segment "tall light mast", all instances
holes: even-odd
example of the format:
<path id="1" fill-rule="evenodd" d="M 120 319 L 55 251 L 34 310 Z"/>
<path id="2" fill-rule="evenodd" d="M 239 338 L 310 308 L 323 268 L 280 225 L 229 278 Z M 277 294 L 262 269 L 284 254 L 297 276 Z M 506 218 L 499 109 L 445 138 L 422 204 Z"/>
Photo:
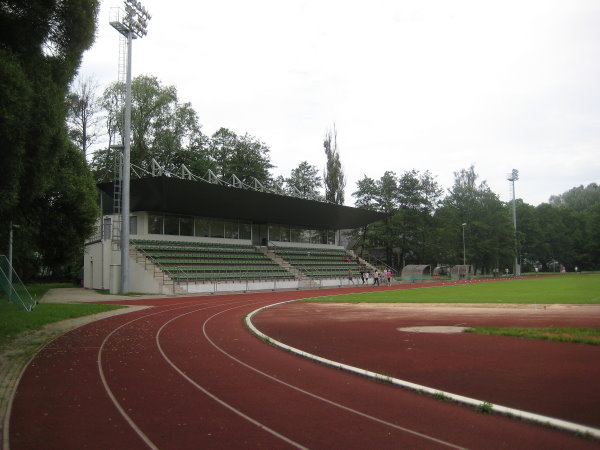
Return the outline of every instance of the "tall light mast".
<path id="1" fill-rule="evenodd" d="M 517 181 L 519 177 L 519 173 L 517 169 L 513 169 L 511 173 L 508 175 L 507 180 L 511 182 L 512 199 L 513 213 L 514 235 L 514 272 L 513 272 L 515 276 L 520 276 L 521 274 L 520 266 L 518 262 L 518 249 L 517 232 L 516 209 L 515 181 Z"/>
<path id="2" fill-rule="evenodd" d="M 125 0 L 124 11 L 120 8 L 111 8 L 110 15 L 110 23 L 127 41 L 127 51 L 125 107 L 123 138 L 123 154 L 121 172 L 122 181 L 121 222 L 121 268 L 120 291 L 123 295 L 129 291 L 129 244 L 130 200 L 130 164 L 131 130 L 131 72 L 132 50 L 132 40 L 146 36 L 147 21 L 152 18 L 145 8 L 137 0 Z"/>

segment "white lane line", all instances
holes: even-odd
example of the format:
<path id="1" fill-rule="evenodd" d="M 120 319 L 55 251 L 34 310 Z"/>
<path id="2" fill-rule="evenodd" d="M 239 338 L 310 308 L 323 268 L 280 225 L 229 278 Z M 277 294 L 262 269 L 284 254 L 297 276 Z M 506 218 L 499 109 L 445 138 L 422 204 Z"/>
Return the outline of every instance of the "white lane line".
<path id="1" fill-rule="evenodd" d="M 227 352 L 212 341 L 206 331 L 206 324 L 213 318 L 225 312 L 239 308 L 239 307 L 227 309 L 215 314 L 207 319 L 204 323 L 202 328 L 205 337 L 215 348 L 228 357 L 239 364 L 271 380 L 281 384 L 289 388 L 302 393 L 313 398 L 359 416 L 390 427 L 395 429 L 439 444 L 458 449 L 465 449 L 465 448 L 416 431 L 387 421 L 370 415 L 315 394 L 281 380 L 270 375 L 240 360 Z M 280 302 L 270 306 L 297 301 L 291 299 L 290 301 Z"/>
<path id="2" fill-rule="evenodd" d="M 97 363 L 99 373 L 104 389 L 118 411 L 128 424 L 144 442 L 148 447 L 154 450 L 158 450 L 159 449 L 137 425 L 129 415 L 125 411 L 113 393 L 108 384 L 102 365 L 102 355 L 106 344 L 110 337 L 119 330 L 139 320 L 145 319 L 149 317 L 164 313 L 186 308 L 186 307 L 197 306 L 196 304 L 191 305 L 188 303 L 183 306 L 175 308 L 169 308 L 139 317 L 125 323 L 111 331 L 103 340 L 98 352 Z"/>
<path id="3" fill-rule="evenodd" d="M 176 365 L 165 353 L 160 343 L 160 335 L 163 329 L 169 324 L 175 320 L 189 314 L 199 311 L 200 310 L 185 313 L 173 318 L 162 325 L 155 336 L 155 341 L 162 356 L 169 365 L 187 381 L 207 396 L 224 407 L 261 429 L 291 445 L 299 449 L 307 449 L 307 448 L 287 437 L 281 434 L 255 419 L 249 416 L 225 401 L 215 395 L 199 384 L 191 378 Z M 240 305 L 245 306 L 246 304 Z"/>
<path id="4" fill-rule="evenodd" d="M 556 428 L 583 435 L 587 435 L 600 439 L 600 429 L 526 411 L 500 405 L 487 403 L 488 402 L 436 389 L 369 371 L 327 359 L 287 345 L 264 334 L 253 325 L 252 316 L 264 309 L 291 302 L 287 301 L 265 306 L 253 311 L 245 317 L 245 322 L 249 329 L 259 337 L 280 348 L 290 352 L 335 368 L 364 376 L 380 381 L 390 383 L 408 389 L 433 395 L 442 395 L 456 402 L 475 407 L 485 406 L 501 414 L 510 415 L 545 426 L 549 425 Z"/>

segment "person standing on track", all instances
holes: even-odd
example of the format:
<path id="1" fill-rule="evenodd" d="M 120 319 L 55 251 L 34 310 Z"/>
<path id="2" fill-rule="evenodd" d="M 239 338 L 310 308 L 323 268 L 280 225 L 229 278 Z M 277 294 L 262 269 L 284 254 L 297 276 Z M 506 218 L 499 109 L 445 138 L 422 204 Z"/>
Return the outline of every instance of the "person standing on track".
<path id="1" fill-rule="evenodd" d="M 374 287 L 375 285 L 379 286 L 380 285 L 379 282 L 380 273 L 377 269 L 374 273 L 374 279 L 373 283 Z"/>

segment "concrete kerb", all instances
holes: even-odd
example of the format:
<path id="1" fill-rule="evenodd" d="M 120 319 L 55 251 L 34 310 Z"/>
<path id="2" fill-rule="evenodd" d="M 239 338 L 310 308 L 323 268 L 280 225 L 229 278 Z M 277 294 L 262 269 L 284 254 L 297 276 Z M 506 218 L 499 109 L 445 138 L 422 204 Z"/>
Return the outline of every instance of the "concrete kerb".
<path id="1" fill-rule="evenodd" d="M 245 323 L 249 330 L 259 338 L 277 347 L 289 352 L 325 365 L 369 378 L 377 381 L 389 383 L 421 394 L 425 394 L 435 397 L 440 397 L 461 404 L 476 408 L 485 408 L 489 411 L 545 426 L 549 426 L 558 429 L 584 436 L 600 439 L 600 429 L 579 424 L 539 414 L 500 405 L 492 404 L 486 401 L 472 398 L 432 388 L 370 371 L 331 360 L 309 353 L 276 340 L 257 329 L 252 322 L 252 317 L 256 314 L 265 309 L 297 301 L 291 300 L 268 305 L 254 310 L 245 317 Z"/>

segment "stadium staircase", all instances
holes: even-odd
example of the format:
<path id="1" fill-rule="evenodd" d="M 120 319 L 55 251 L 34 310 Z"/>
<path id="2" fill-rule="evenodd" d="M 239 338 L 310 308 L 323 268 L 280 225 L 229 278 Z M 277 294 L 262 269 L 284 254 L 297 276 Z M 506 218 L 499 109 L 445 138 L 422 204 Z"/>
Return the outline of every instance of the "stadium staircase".
<path id="1" fill-rule="evenodd" d="M 278 257 L 304 276 L 310 279 L 331 278 L 347 278 L 350 270 L 354 277 L 358 277 L 362 262 L 353 254 L 343 249 L 303 247 L 294 247 L 274 246 L 272 252 Z"/>
<path id="2" fill-rule="evenodd" d="M 268 247 L 259 247 L 260 251 L 261 251 L 267 256 L 278 263 L 282 267 L 283 267 L 291 273 L 294 274 L 295 278 L 299 280 L 299 288 L 304 289 L 310 288 L 314 288 L 318 287 L 317 283 L 312 279 L 306 275 L 300 270 L 284 259 L 273 251 L 269 250 Z"/>

